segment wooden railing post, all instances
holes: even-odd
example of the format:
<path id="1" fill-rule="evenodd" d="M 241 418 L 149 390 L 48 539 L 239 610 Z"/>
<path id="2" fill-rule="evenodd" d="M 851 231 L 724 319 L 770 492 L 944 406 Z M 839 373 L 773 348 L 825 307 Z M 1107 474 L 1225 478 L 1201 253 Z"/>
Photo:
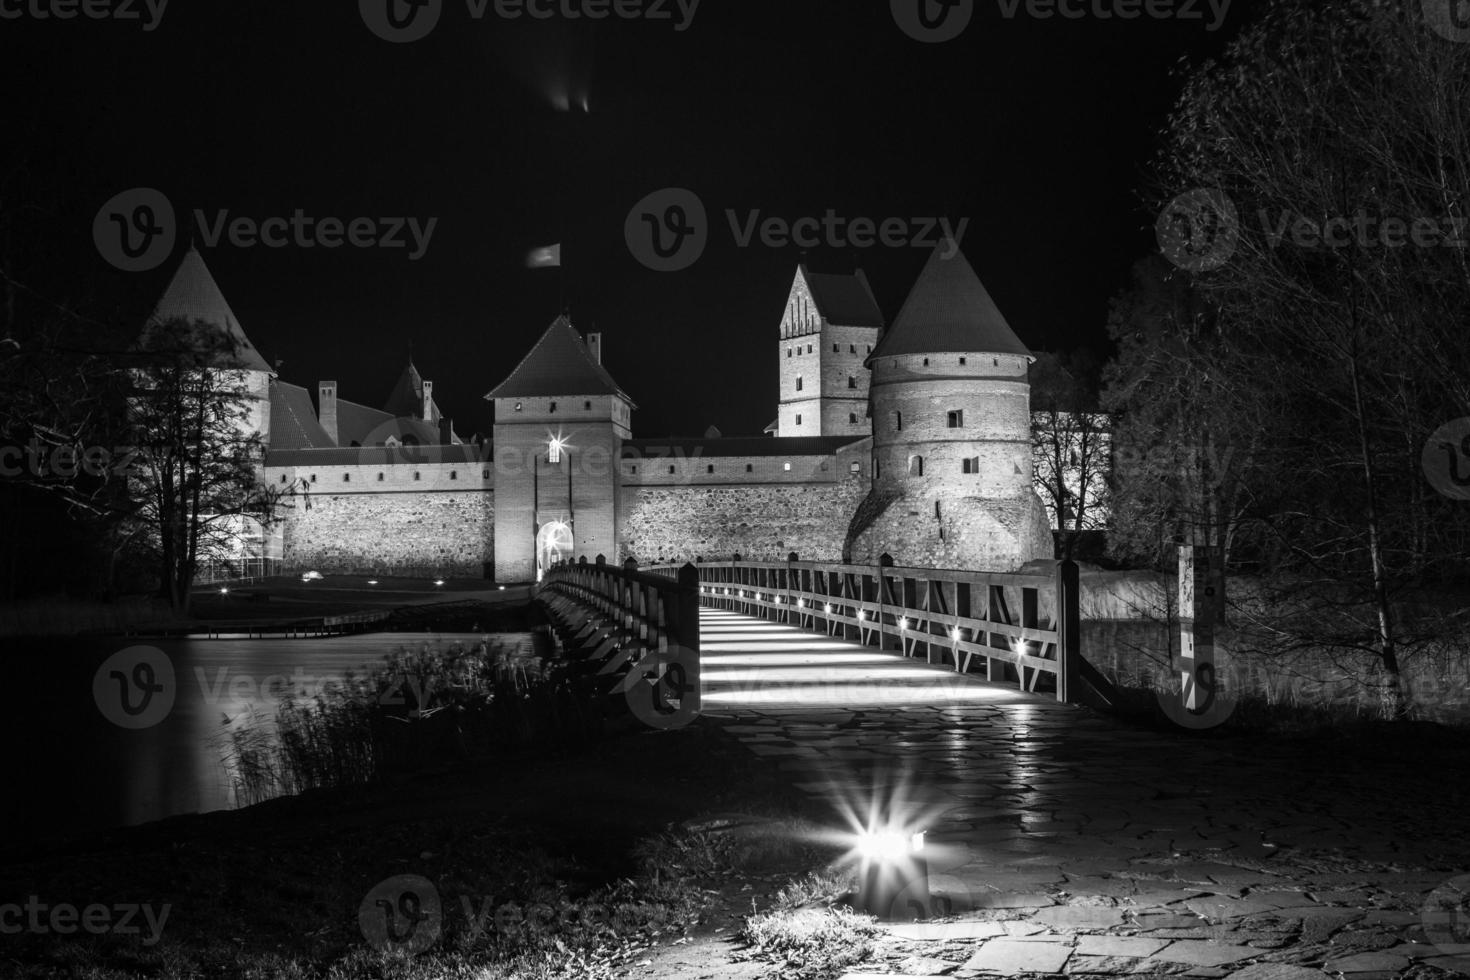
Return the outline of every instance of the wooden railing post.
<path id="1" fill-rule="evenodd" d="M 1071 702 L 1077 690 L 1076 680 L 1081 656 L 1080 639 L 1080 580 L 1079 567 L 1074 560 L 1058 561 L 1056 568 L 1056 619 L 1058 668 L 1057 673 L 1057 701 Z"/>
<path id="2" fill-rule="evenodd" d="M 693 564 L 686 563 L 677 574 L 677 590 L 669 594 L 666 603 L 666 614 L 669 620 L 671 632 L 677 644 L 688 654 L 682 659 L 685 671 L 684 688 L 681 694 L 681 711 L 685 709 L 683 698 L 691 699 L 690 712 L 696 715 L 701 711 L 701 679 L 699 571 Z"/>

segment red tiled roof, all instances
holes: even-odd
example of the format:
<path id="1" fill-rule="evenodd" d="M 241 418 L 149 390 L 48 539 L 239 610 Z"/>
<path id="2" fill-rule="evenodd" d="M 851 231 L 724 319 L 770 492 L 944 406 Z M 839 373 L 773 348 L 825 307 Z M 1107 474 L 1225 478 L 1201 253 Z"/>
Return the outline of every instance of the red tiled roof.
<path id="1" fill-rule="evenodd" d="M 885 355 L 950 352 L 998 353 L 1030 356 L 1030 352 L 1013 331 L 963 254 L 956 249 L 949 259 L 942 256 L 955 246 L 948 241 L 938 246 L 930 257 L 891 328 L 884 333 L 874 351 L 866 360 L 868 364 Z"/>
<path id="2" fill-rule="evenodd" d="M 613 394 L 632 401 L 606 371 L 591 355 L 581 337 L 566 316 L 560 316 L 551 325 L 506 379 L 484 397 L 489 399 L 559 395 L 590 395 Z"/>
<path id="3" fill-rule="evenodd" d="M 191 247 L 182 260 L 150 317 L 147 329 L 172 319 L 183 319 L 192 322 L 202 320 L 224 331 L 234 344 L 235 354 L 223 366 L 270 373 L 275 373 L 248 339 L 197 249 Z"/>
<path id="4" fill-rule="evenodd" d="M 852 275 L 812 273 L 803 265 L 801 269 L 819 313 L 833 326 L 883 327 L 883 318 L 866 278 L 860 269 Z"/>

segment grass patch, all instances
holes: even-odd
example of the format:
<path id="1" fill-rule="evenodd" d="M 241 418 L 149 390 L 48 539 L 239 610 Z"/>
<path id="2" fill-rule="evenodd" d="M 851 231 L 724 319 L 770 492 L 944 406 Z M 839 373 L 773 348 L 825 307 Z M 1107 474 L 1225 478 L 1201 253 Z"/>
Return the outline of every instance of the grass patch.
<path id="1" fill-rule="evenodd" d="M 790 910 L 777 909 L 747 917 L 741 936 L 752 948 L 754 955 L 777 965 L 784 976 L 806 980 L 828 980 L 841 974 L 845 969 L 866 959 L 873 952 L 873 937 L 879 933 L 873 917 L 842 908 L 823 909 L 799 908 Z"/>

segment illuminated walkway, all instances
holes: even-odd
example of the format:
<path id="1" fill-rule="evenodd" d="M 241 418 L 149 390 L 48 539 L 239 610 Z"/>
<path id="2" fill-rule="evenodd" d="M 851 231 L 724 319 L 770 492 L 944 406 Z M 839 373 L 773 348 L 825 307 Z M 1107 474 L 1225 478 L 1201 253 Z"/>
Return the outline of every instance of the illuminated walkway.
<path id="1" fill-rule="evenodd" d="M 1303 743 L 1132 728 L 1101 715 L 865 647 L 720 610 L 702 610 L 703 710 L 811 794 L 836 828 L 858 828 L 877 815 L 905 830 L 926 829 L 931 888 L 969 910 L 957 922 L 895 926 L 880 946 L 877 967 L 853 972 L 993 974 L 1174 974 L 1259 980 L 1404 976 L 1429 964 L 1452 975 L 1470 974 L 1470 944 L 1422 914 L 1427 904 L 1469 888 L 1470 838 L 1463 802 L 1413 765 L 1359 757 L 1321 740 Z"/>

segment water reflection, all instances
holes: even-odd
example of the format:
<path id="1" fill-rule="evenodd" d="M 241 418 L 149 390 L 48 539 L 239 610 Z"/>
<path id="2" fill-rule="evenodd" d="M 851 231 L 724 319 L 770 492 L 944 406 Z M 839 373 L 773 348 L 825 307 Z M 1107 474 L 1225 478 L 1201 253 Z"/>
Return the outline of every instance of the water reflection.
<path id="1" fill-rule="evenodd" d="M 6 841 L 11 842 L 151 821 L 178 814 L 232 807 L 232 784 L 221 762 L 217 734 L 227 719 L 237 720 L 253 710 L 263 719 L 272 719 L 287 689 L 295 687 L 310 694 L 378 662 L 397 649 L 478 644 L 481 634 L 439 633 L 381 633 L 318 639 L 167 640 L 151 642 L 173 661 L 178 688 L 173 708 L 158 725 L 128 731 L 106 720 L 93 698 L 92 675 L 110 654 L 139 641 L 47 639 L 25 649 L 10 641 L 0 651 L 8 693 L 0 729 L 9 752 L 9 784 L 0 807 Z"/>

